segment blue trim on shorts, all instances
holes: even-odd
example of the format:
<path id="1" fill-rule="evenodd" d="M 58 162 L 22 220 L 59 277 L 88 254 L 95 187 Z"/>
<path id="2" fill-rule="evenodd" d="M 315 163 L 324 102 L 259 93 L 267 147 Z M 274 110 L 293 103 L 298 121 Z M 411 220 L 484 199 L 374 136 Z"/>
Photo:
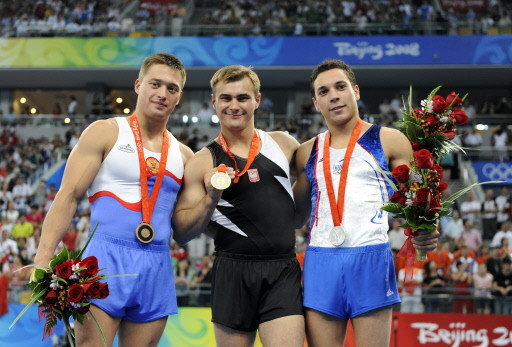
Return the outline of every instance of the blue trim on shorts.
<path id="1" fill-rule="evenodd" d="M 388 243 L 368 246 L 332 248 L 307 246 L 304 265 L 304 306 L 346 320 L 378 308 L 389 306 L 400 302 L 396 279 L 393 256 Z"/>

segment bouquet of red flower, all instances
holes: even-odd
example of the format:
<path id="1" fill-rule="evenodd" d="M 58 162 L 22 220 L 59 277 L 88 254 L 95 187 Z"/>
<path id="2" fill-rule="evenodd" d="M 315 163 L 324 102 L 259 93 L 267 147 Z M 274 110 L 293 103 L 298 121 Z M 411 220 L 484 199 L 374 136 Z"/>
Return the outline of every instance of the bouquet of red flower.
<path id="1" fill-rule="evenodd" d="M 16 323 L 32 304 L 37 303 L 39 307 L 39 319 L 46 318 L 43 334 L 43 340 L 50 335 L 59 320 L 64 320 L 66 331 L 70 344 L 74 347 L 74 333 L 70 323 L 70 317 L 82 324 L 85 316 L 88 312 L 96 324 L 106 347 L 106 340 L 97 321 L 89 310 L 90 306 L 89 299 L 105 299 L 109 294 L 108 284 L 101 282 L 102 278 L 109 275 L 98 274 L 103 269 L 99 269 L 97 258 L 93 256 L 81 259 L 83 253 L 95 232 L 95 228 L 83 249 L 79 251 L 70 251 L 65 247 L 51 259 L 49 266 L 39 265 L 29 265 L 29 267 L 42 267 L 35 270 L 33 280 L 27 285 L 32 291 L 31 301 L 12 323 L 10 328 Z"/>
<path id="2" fill-rule="evenodd" d="M 455 124 L 463 125 L 468 121 L 468 117 L 461 106 L 467 95 L 461 98 L 453 91 L 445 98 L 436 94 L 441 87 L 441 85 L 432 91 L 425 100 L 421 101 L 421 109 L 412 109 L 412 88 L 409 98 L 409 107 L 402 110 L 403 119 L 400 123 L 399 130 L 407 136 L 411 143 L 415 154 L 408 165 L 401 165 L 395 168 L 391 174 L 399 185 L 391 184 L 395 192 L 382 209 L 404 219 L 403 226 L 408 239 L 399 254 L 405 253 L 408 265 L 412 267 L 415 251 L 417 260 L 426 260 L 426 252 L 415 250 L 410 239 L 414 233 L 422 230 L 435 231 L 438 218 L 450 214 L 449 206 L 459 197 L 472 188 L 474 184 L 454 194 L 442 202 L 443 191 L 447 189 L 447 185 L 443 180 L 443 169 L 439 164 L 443 156 L 458 146 L 451 141 L 455 135 Z"/>

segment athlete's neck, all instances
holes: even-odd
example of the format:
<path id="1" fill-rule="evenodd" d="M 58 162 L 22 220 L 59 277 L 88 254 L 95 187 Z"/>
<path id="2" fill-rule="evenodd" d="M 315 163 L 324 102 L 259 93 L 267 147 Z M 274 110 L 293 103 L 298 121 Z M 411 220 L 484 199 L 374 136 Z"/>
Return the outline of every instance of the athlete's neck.
<path id="1" fill-rule="evenodd" d="M 248 154 L 254 135 L 255 130 L 254 126 L 247 127 L 243 129 L 226 128 L 221 126 L 221 132 L 229 148 L 235 155 L 246 158 Z M 215 140 L 219 143 L 218 139 Z"/>
<path id="2" fill-rule="evenodd" d="M 166 130 L 166 126 L 167 120 L 162 119 L 162 120 L 157 119 L 153 119 L 146 116 L 137 114 L 137 120 L 139 124 L 141 135 L 144 141 L 146 140 L 151 141 L 161 139 L 162 133 Z"/>
<path id="3" fill-rule="evenodd" d="M 330 134 L 331 138 L 330 142 L 331 142 L 330 148 L 339 149 L 346 148 L 350 139 L 353 130 L 358 121 L 359 117 L 354 117 L 348 122 L 341 125 L 332 125 L 328 127 Z"/>

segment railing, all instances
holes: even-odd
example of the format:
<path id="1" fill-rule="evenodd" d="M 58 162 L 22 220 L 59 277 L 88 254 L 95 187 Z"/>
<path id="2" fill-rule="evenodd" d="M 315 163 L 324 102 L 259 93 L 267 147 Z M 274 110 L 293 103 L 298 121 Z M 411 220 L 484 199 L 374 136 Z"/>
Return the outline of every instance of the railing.
<path id="1" fill-rule="evenodd" d="M 320 23 L 312 24 L 308 23 L 302 24 L 302 30 L 299 35 L 309 36 L 372 35 L 411 35 L 424 34 L 429 35 L 462 34 L 482 34 L 478 22 L 473 28 L 463 23 L 452 24 L 431 22 L 405 24 L 390 22 L 382 22 L 380 23 L 367 23 L 363 25 L 358 23 Z M 20 25 L 16 27 L 1 27 L 0 34 L 4 37 L 121 37 L 132 36 L 136 37 L 167 36 L 176 35 L 176 29 L 172 28 L 172 18 L 165 26 L 145 25 L 138 24 L 122 30 L 110 31 L 105 23 L 97 23 L 93 26 L 79 27 L 73 30 L 68 30 L 64 27 L 56 28 L 46 24 L 30 25 Z M 280 23 L 279 25 L 273 26 L 249 24 L 182 24 L 179 36 L 288 36 L 295 35 L 295 23 Z M 492 28 L 487 33 L 500 34 L 511 34 L 510 28 Z"/>

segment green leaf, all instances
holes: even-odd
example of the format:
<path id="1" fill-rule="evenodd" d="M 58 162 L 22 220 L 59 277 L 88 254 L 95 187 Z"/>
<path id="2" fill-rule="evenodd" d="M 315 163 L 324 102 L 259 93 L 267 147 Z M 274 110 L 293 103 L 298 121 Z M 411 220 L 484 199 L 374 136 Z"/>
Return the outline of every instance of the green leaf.
<path id="1" fill-rule="evenodd" d="M 381 209 L 387 212 L 395 214 L 402 214 L 404 209 L 405 208 L 401 205 L 397 203 L 386 203 L 385 205 L 381 207 Z"/>
<path id="2" fill-rule="evenodd" d="M 42 290 L 35 298 L 32 298 L 32 299 L 26 306 L 18 315 L 13 322 L 9 327 L 10 330 L 14 325 L 33 304 L 43 296 L 46 292 L 46 290 Z"/>
<path id="3" fill-rule="evenodd" d="M 47 273 L 47 271 L 39 268 L 37 268 L 34 273 L 34 282 L 42 281 Z"/>
<path id="4" fill-rule="evenodd" d="M 490 184 L 500 183 L 504 183 L 507 181 L 488 181 L 484 182 L 480 182 L 472 184 L 472 185 L 460 190 L 453 194 L 442 203 L 446 203 L 450 204 L 454 202 L 455 200 L 463 195 L 474 187 L 479 185 Z"/>
<path id="5" fill-rule="evenodd" d="M 68 259 L 68 249 L 64 246 L 60 253 L 53 257 L 51 261 L 50 262 L 50 268 L 52 269 L 57 265 L 61 264 L 62 263 Z"/>
<path id="6" fill-rule="evenodd" d="M 432 90 L 428 96 L 428 99 L 426 100 L 432 100 L 433 96 L 435 96 L 439 90 L 440 88 L 441 90 L 442 85 L 441 85 L 437 87 Z"/>
<path id="7" fill-rule="evenodd" d="M 411 122 L 407 122 L 405 125 L 406 127 L 405 132 L 406 130 L 406 135 L 409 139 L 410 141 L 418 143 L 425 137 L 425 132 L 423 128 L 419 125 Z"/>
<path id="8" fill-rule="evenodd" d="M 91 311 L 87 312 L 90 314 L 94 321 L 98 329 L 102 339 L 105 347 L 107 347 L 107 343 L 104 335 L 100 326 L 98 322 L 94 316 Z"/>
<path id="9" fill-rule="evenodd" d="M 98 226 L 98 224 L 96 224 L 91 234 L 83 248 L 80 251 L 77 257 L 75 257 L 81 259 L 84 251 L 85 251 L 90 242 L 96 231 Z"/>

